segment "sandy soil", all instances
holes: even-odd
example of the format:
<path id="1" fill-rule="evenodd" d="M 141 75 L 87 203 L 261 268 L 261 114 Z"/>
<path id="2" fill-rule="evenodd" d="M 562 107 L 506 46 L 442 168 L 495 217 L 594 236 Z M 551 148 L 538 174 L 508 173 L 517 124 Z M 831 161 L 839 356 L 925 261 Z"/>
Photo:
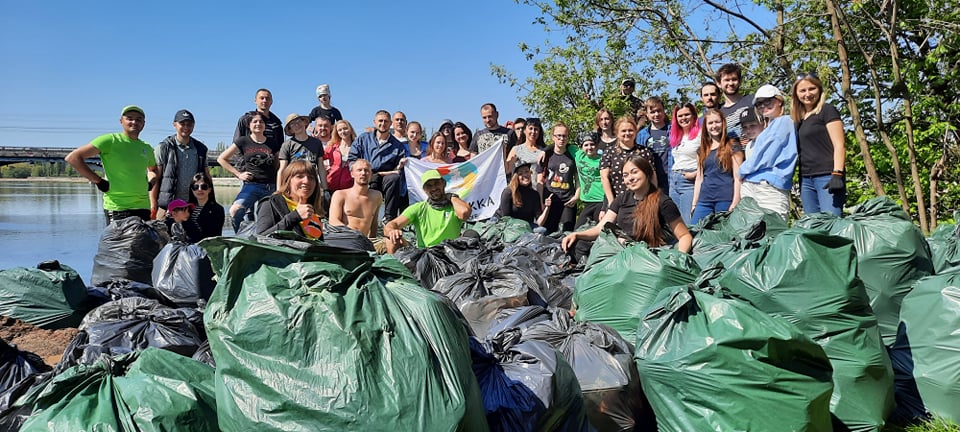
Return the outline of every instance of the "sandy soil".
<path id="1" fill-rule="evenodd" d="M 77 328 L 67 328 L 55 330 L 46 330 L 13 318 L 0 316 L 0 338 L 9 343 L 17 345 L 18 349 L 34 353 L 43 359 L 46 364 L 52 367 L 59 362 L 67 345 L 79 333 Z"/>

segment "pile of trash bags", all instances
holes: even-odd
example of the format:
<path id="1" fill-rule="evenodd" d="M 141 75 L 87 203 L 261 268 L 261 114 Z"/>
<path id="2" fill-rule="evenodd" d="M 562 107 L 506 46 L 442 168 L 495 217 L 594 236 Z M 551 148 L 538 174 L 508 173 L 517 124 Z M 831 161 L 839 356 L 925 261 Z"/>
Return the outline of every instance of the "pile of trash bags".
<path id="1" fill-rule="evenodd" d="M 936 418 L 960 423 L 960 305 L 957 226 L 943 226 L 925 240 L 896 203 L 882 198 L 860 203 L 849 216 L 809 215 L 789 226 L 748 198 L 731 211 L 710 216 L 697 226 L 691 254 L 626 240 L 616 227 L 606 227 L 583 261 L 574 261 L 556 237 L 544 236 L 509 218 L 472 225 L 476 232 L 426 249 L 405 248 L 393 256 L 376 256 L 344 232 L 343 243 L 310 241 L 279 232 L 271 237 L 214 238 L 190 246 L 151 224 L 119 221 L 106 229 L 101 246 L 125 239 L 110 256 L 129 255 L 132 268 L 99 271 L 95 286 L 86 288 L 72 269 L 52 263 L 0 272 L 0 313 L 49 328 L 78 327 L 80 331 L 54 367 L 10 344 L 0 344 L 0 429 L 9 430 L 308 430 L 440 430 L 517 431 L 882 430 L 889 421 L 901 424 Z"/>

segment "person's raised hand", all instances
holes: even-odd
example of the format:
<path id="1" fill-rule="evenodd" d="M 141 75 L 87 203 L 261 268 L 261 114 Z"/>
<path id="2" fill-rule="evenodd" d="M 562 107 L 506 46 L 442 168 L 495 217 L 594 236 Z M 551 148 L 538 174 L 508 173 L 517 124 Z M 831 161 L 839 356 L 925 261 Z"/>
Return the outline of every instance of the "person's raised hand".
<path id="1" fill-rule="evenodd" d="M 314 214 L 314 210 L 313 206 L 307 203 L 305 197 L 298 197 L 298 204 L 296 210 L 300 216 L 301 220 L 307 220 L 311 218 Z"/>

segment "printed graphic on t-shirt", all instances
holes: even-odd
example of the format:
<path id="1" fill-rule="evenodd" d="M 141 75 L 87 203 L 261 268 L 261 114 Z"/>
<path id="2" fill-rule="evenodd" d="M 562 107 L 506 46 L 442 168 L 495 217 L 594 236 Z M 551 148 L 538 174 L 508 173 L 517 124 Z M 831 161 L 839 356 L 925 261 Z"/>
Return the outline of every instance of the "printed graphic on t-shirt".
<path id="1" fill-rule="evenodd" d="M 549 182 L 548 183 L 549 187 L 553 189 L 566 190 L 571 190 L 571 185 L 569 181 L 571 177 L 569 174 L 570 170 L 570 166 L 565 162 L 561 162 L 556 171 L 550 170 L 548 173 Z"/>
<path id="2" fill-rule="evenodd" d="M 502 146 L 506 136 L 488 132 L 482 134 L 477 137 L 476 145 L 477 145 L 478 152 L 482 152 L 490 148 L 493 148 L 497 146 Z"/>

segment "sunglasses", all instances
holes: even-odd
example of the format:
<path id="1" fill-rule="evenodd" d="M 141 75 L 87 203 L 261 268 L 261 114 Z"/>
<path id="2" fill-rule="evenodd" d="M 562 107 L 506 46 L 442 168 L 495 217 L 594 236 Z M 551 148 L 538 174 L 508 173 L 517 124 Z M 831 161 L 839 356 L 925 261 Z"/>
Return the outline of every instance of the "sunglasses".
<path id="1" fill-rule="evenodd" d="M 755 107 L 759 109 L 764 109 L 773 106 L 775 98 L 769 98 L 762 101 L 755 103 Z"/>
<path id="2" fill-rule="evenodd" d="M 206 184 L 193 184 L 191 187 L 191 189 L 195 191 L 198 190 L 203 190 L 205 191 L 211 188 Z"/>
<path id="3" fill-rule="evenodd" d="M 541 124 L 540 119 L 541 118 L 536 118 L 530 117 L 532 118 L 527 118 L 525 122 L 528 125 L 532 124 L 538 126 Z"/>
<path id="4" fill-rule="evenodd" d="M 796 79 L 796 81 L 804 80 L 805 79 L 810 78 L 814 78 L 818 80 L 820 79 L 817 73 L 815 72 L 811 72 L 809 73 L 803 73 L 798 75 Z"/>

